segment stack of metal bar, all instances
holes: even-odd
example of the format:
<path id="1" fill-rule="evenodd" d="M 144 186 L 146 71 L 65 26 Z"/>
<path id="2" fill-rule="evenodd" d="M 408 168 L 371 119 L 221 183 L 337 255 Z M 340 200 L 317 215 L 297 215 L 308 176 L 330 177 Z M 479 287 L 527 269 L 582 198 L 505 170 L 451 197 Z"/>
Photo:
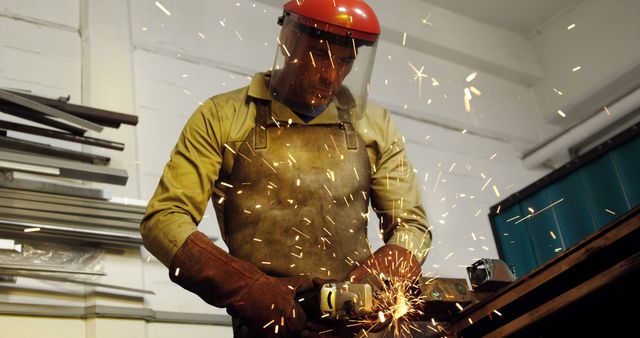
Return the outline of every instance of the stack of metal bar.
<path id="1" fill-rule="evenodd" d="M 0 154 L 0 169 L 19 171 L 113 184 L 125 185 L 128 177 L 126 171 L 108 167 L 110 157 L 56 147 L 41 143 L 7 136 L 7 131 L 12 131 L 116 150 L 121 151 L 125 149 L 123 143 L 84 136 L 88 129 L 100 133 L 105 127 L 119 128 L 121 124 L 137 125 L 138 116 L 119 113 L 68 103 L 68 98 L 52 99 L 0 89 L 0 112 L 33 122 L 29 125 L 0 119 Z M 43 125 L 43 127 L 33 125 L 33 123 Z"/>
<path id="2" fill-rule="evenodd" d="M 52 99 L 19 92 L 0 89 L 0 112 L 14 116 L 9 119 L 3 119 L 0 113 L 0 235 L 9 233 L 13 237 L 25 236 L 25 229 L 39 229 L 38 234 L 30 234 L 30 237 L 54 237 L 60 240 L 73 240 L 75 244 L 79 242 L 136 245 L 141 243 L 138 226 L 145 207 L 110 202 L 108 192 L 102 190 L 89 188 L 79 183 L 88 181 L 120 185 L 126 185 L 128 177 L 126 170 L 109 167 L 110 157 L 53 146 L 33 140 L 43 137 L 120 151 L 124 150 L 124 143 L 85 136 L 88 130 L 99 132 L 106 128 L 119 128 L 122 124 L 137 125 L 138 117 L 69 103 L 69 98 Z M 12 137 L 7 134 L 15 132 L 25 138 Z M 35 175 L 26 179 L 17 177 L 24 174 Z M 20 124 L 15 117 L 28 121 Z M 51 176 L 67 180 L 51 180 Z"/>
<path id="3" fill-rule="evenodd" d="M 82 197 L 66 196 L 51 193 L 27 191 L 14 189 L 0 188 L 0 236 L 16 238 L 27 237 L 31 238 L 36 237 L 52 239 L 58 241 L 70 241 L 77 244 L 101 244 L 138 245 L 142 244 L 139 229 L 139 224 L 144 212 L 144 206 L 129 205 L 102 200 Z"/>

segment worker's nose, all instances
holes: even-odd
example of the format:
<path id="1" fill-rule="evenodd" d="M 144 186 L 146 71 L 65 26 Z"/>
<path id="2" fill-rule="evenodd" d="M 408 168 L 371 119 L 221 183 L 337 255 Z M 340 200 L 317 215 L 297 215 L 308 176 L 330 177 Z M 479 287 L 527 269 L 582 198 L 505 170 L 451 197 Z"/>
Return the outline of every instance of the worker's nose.
<path id="1" fill-rule="evenodd" d="M 336 68 L 329 65 L 329 66 L 323 68 L 320 74 L 320 78 L 322 82 L 322 84 L 328 87 L 332 85 L 337 81 L 338 77 L 338 72 Z"/>

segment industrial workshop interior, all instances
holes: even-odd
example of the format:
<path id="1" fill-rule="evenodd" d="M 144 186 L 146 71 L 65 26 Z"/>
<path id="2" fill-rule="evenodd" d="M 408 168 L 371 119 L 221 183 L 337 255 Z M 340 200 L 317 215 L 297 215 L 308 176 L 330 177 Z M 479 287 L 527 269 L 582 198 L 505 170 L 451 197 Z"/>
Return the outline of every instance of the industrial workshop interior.
<path id="1" fill-rule="evenodd" d="M 0 0 L 0 338 L 310 337 L 636 337 L 640 249 L 640 0 Z"/>

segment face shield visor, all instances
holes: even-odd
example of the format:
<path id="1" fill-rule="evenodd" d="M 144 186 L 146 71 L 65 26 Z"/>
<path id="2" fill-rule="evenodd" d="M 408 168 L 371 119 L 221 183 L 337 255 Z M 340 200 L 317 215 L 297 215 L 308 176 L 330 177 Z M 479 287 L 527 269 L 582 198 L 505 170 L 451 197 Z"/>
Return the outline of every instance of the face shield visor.
<path id="1" fill-rule="evenodd" d="M 282 22 L 282 28 L 278 42 L 278 47 L 270 81 L 269 89 L 274 99 L 282 103 L 296 113 L 316 117 L 331 104 L 335 104 L 343 118 L 350 121 L 359 120 L 364 114 L 375 54 L 377 35 L 355 33 L 344 30 L 336 33 L 319 29 L 317 24 L 312 26 L 301 23 L 294 13 L 285 13 Z"/>

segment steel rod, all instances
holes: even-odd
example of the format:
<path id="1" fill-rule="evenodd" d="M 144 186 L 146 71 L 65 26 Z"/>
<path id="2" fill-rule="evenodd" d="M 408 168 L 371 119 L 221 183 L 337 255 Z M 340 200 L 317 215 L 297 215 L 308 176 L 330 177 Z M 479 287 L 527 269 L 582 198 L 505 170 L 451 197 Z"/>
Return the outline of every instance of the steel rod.
<path id="1" fill-rule="evenodd" d="M 35 156 L 13 153 L 0 150 L 0 157 L 7 162 L 14 162 L 47 167 L 59 168 L 60 173 L 59 176 L 75 179 L 114 184 L 125 186 L 128 179 L 127 173 L 125 170 L 87 164 L 55 159 L 45 158 Z"/>
<path id="2" fill-rule="evenodd" d="M 4 90 L 0 89 L 0 99 L 2 99 L 39 112 L 48 115 L 63 119 L 76 125 L 98 132 L 102 132 L 103 127 L 95 123 L 60 110 L 15 94 Z"/>
<path id="3" fill-rule="evenodd" d="M 100 124 L 104 123 L 109 124 L 119 124 L 121 123 L 135 126 L 138 122 L 138 116 L 134 115 L 119 113 L 115 112 L 91 107 L 73 104 L 64 101 L 23 93 L 12 91 L 9 92 L 23 97 L 69 113 L 95 122 Z"/>
<path id="4" fill-rule="evenodd" d="M 110 161 L 109 157 L 71 150 L 31 141 L 23 140 L 10 137 L 0 136 L 0 148 L 4 148 L 9 151 L 17 151 L 29 153 L 37 156 L 38 155 L 50 156 L 56 158 L 64 159 L 98 165 L 107 165 Z"/>
<path id="5" fill-rule="evenodd" d="M 0 100 L 0 111 L 5 113 L 11 115 L 24 119 L 69 132 L 80 136 L 85 134 L 87 130 L 65 123 L 52 119 L 43 114 L 8 102 L 4 102 Z"/>
<path id="6" fill-rule="evenodd" d="M 2 120 L 0 120 L 0 129 L 12 130 L 15 131 L 25 133 L 53 138 L 71 142 L 112 149 L 120 151 L 124 151 L 124 145 L 123 143 L 106 140 L 84 136 L 81 136 L 63 132 L 16 123 Z"/>
<path id="7" fill-rule="evenodd" d="M 43 267 L 41 266 L 37 266 L 17 264 L 0 264 L 0 274 L 3 274 L 3 270 L 27 271 L 36 272 L 48 272 L 70 274 L 90 275 L 99 276 L 106 276 L 106 273 L 102 272 L 96 272 L 77 270 L 68 269 L 60 268 L 53 266 L 47 266 Z"/>
<path id="8" fill-rule="evenodd" d="M 107 288 L 120 290 L 133 292 L 147 294 L 155 294 L 155 292 L 149 290 L 126 287 L 109 284 L 86 281 L 71 279 L 72 278 L 57 277 L 45 275 L 39 275 L 33 274 L 8 271 L 2 274 L 20 277 L 34 279 L 46 280 L 71 283 L 84 285 L 98 287 L 103 287 Z"/>

